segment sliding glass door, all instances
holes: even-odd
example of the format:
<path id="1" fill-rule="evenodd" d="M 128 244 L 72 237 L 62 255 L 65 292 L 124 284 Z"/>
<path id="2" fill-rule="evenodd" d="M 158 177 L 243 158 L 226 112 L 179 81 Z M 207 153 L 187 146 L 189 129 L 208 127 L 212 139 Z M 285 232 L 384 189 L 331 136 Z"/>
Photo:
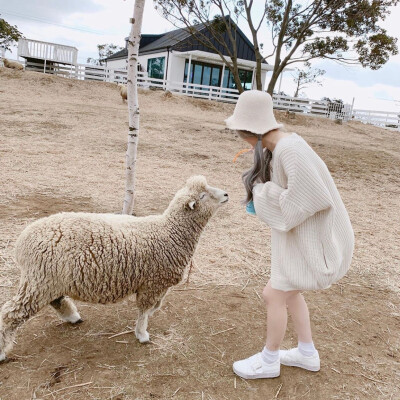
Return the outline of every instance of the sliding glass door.
<path id="1" fill-rule="evenodd" d="M 252 86 L 253 71 L 243 70 L 239 69 L 239 77 L 244 90 L 251 90 Z M 223 86 L 225 88 L 235 89 L 237 88 L 233 75 L 229 69 L 225 69 L 224 73 Z"/>
<path id="2" fill-rule="evenodd" d="M 196 84 L 200 85 L 213 86 L 219 87 L 221 78 L 222 67 L 217 65 L 208 64 L 195 61 L 191 62 L 190 72 L 189 83 Z M 184 82 L 187 82 L 188 65 L 189 63 L 187 59 L 185 65 L 184 78 Z"/>
<path id="3" fill-rule="evenodd" d="M 191 62 L 189 83 L 201 85 L 220 87 L 221 85 L 222 66 L 215 65 L 193 61 Z M 253 71 L 239 69 L 239 77 L 245 90 L 250 90 L 252 86 Z M 236 89 L 236 84 L 234 80 L 233 75 L 228 68 L 225 68 L 222 84 L 222 88 Z M 184 82 L 187 82 L 187 76 L 189 63 L 186 59 L 184 75 Z"/>

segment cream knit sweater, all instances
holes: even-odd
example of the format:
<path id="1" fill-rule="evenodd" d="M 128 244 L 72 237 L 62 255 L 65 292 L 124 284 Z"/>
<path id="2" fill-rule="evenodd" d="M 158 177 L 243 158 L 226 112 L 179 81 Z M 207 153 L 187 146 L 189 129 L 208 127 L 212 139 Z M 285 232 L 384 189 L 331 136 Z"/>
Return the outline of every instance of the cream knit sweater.
<path id="1" fill-rule="evenodd" d="M 271 284 L 273 288 L 286 291 L 299 289 L 303 290 L 324 289 L 344 276 L 350 267 L 354 246 L 354 234 L 349 217 L 338 191 L 326 165 L 307 143 L 298 134 L 295 133 L 279 140 L 273 152 L 271 164 L 272 168 L 271 181 L 254 186 L 253 195 L 254 204 L 257 216 L 271 227 L 271 250 Z"/>

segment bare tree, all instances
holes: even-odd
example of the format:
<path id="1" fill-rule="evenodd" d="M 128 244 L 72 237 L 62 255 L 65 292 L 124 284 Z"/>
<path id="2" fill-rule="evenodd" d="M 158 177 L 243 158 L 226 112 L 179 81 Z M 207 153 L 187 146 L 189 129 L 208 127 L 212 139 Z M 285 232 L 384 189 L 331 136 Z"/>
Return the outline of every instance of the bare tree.
<path id="1" fill-rule="evenodd" d="M 257 61 L 256 76 L 257 89 L 262 90 L 261 75 L 261 66 L 263 57 L 260 52 L 260 47 L 257 40 L 257 33 L 265 18 L 264 14 L 257 25 L 253 24 L 251 9 L 253 4 L 253 0 L 243 2 L 235 0 L 211 0 L 207 1 L 199 0 L 155 0 L 156 6 L 161 12 L 163 16 L 175 26 L 179 28 L 184 28 L 191 34 L 192 40 L 196 41 L 219 55 L 221 59 L 231 72 L 237 88 L 241 94 L 244 90 L 239 74 L 237 44 L 237 29 L 238 19 L 245 14 L 251 28 L 255 45 L 255 56 Z"/>
<path id="2" fill-rule="evenodd" d="M 317 78 L 324 75 L 326 71 L 321 69 L 308 67 L 307 69 L 303 69 L 296 68 L 295 74 L 292 74 L 293 80 L 296 84 L 296 88 L 295 92 L 294 97 L 299 97 L 299 92 L 307 87 L 311 84 L 316 84 L 320 86 L 323 84 Z"/>
<path id="3" fill-rule="evenodd" d="M 96 58 L 90 58 L 92 57 L 87 58 L 87 63 L 88 63 L 96 65 L 103 65 L 104 59 L 111 56 L 114 53 L 123 49 L 123 47 L 111 43 L 109 44 L 101 44 L 97 45 L 97 46 L 99 57 L 95 59 Z"/>
<path id="4" fill-rule="evenodd" d="M 258 26 L 254 23 L 252 14 L 253 0 L 242 0 L 237 3 L 238 7 L 241 7 L 245 12 L 245 18 L 246 20 L 252 35 L 253 42 L 256 60 L 256 84 L 257 90 L 263 90 L 261 78 L 261 72 L 262 62 L 265 60 L 261 54 L 262 46 L 258 39 L 258 33 L 265 19 L 267 8 L 265 4 L 263 13 L 259 21 Z"/>
<path id="5" fill-rule="evenodd" d="M 127 85 L 129 120 L 128 143 L 126 157 L 126 176 L 125 195 L 122 214 L 133 214 L 134 202 L 135 178 L 135 170 L 137 154 L 137 150 L 139 135 L 139 124 L 140 120 L 138 96 L 137 86 L 138 58 L 141 31 L 145 0 L 135 0 L 134 10 L 131 29 L 128 44 L 128 76 Z"/>
<path id="6" fill-rule="evenodd" d="M 348 64 L 357 64 L 374 69 L 378 69 L 387 62 L 390 56 L 398 53 L 396 38 L 387 35 L 386 31 L 378 25 L 390 12 L 390 7 L 398 4 L 399 0 L 349 0 L 315 0 L 307 2 L 288 0 L 267 0 L 267 22 L 271 30 L 273 48 L 273 52 L 265 58 L 274 57 L 274 69 L 268 87 L 268 92 L 272 94 L 279 76 L 287 65 L 300 62 L 304 63 L 314 59 L 329 59 Z"/>

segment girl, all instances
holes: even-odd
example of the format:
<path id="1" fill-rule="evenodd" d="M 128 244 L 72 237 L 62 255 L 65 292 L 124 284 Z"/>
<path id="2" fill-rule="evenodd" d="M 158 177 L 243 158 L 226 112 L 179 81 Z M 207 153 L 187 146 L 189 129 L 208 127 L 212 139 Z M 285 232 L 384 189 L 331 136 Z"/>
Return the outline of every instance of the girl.
<path id="1" fill-rule="evenodd" d="M 232 116 L 226 120 L 227 127 L 238 132 L 239 136 L 254 147 L 254 166 L 242 175 L 247 195 L 247 211 L 251 210 L 271 228 L 271 278 L 262 292 L 267 308 L 267 343 L 261 352 L 233 364 L 234 373 L 245 379 L 272 378 L 280 375 L 280 364 L 299 367 L 311 371 L 320 371 L 319 355 L 313 344 L 308 307 L 300 291 L 328 288 L 349 270 L 354 246 L 354 235 L 347 211 L 326 165 L 301 136 L 295 133 L 289 134 L 281 130 L 282 125 L 277 123 L 274 117 L 272 100 L 269 94 L 259 91 L 246 91 L 240 95 Z M 298 346 L 287 351 L 279 350 L 287 325 L 287 310 L 291 315 L 298 338 Z"/>

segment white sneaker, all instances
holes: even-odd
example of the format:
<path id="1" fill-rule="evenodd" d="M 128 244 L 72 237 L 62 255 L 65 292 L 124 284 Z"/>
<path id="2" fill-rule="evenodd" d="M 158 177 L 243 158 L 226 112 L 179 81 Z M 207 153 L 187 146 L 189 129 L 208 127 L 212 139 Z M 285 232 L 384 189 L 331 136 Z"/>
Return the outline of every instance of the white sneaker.
<path id="1" fill-rule="evenodd" d="M 320 370 L 320 360 L 319 356 L 318 351 L 315 351 L 314 355 L 310 356 L 304 356 L 297 348 L 293 348 L 289 350 L 280 350 L 280 364 L 287 366 L 293 366 L 305 369 L 311 371 L 316 372 Z"/>
<path id="2" fill-rule="evenodd" d="M 274 378 L 280 376 L 280 364 L 279 359 L 275 362 L 271 364 L 264 362 L 261 357 L 261 353 L 258 353 L 246 359 L 234 362 L 233 367 L 233 371 L 239 376 L 245 379 L 270 378 Z"/>

